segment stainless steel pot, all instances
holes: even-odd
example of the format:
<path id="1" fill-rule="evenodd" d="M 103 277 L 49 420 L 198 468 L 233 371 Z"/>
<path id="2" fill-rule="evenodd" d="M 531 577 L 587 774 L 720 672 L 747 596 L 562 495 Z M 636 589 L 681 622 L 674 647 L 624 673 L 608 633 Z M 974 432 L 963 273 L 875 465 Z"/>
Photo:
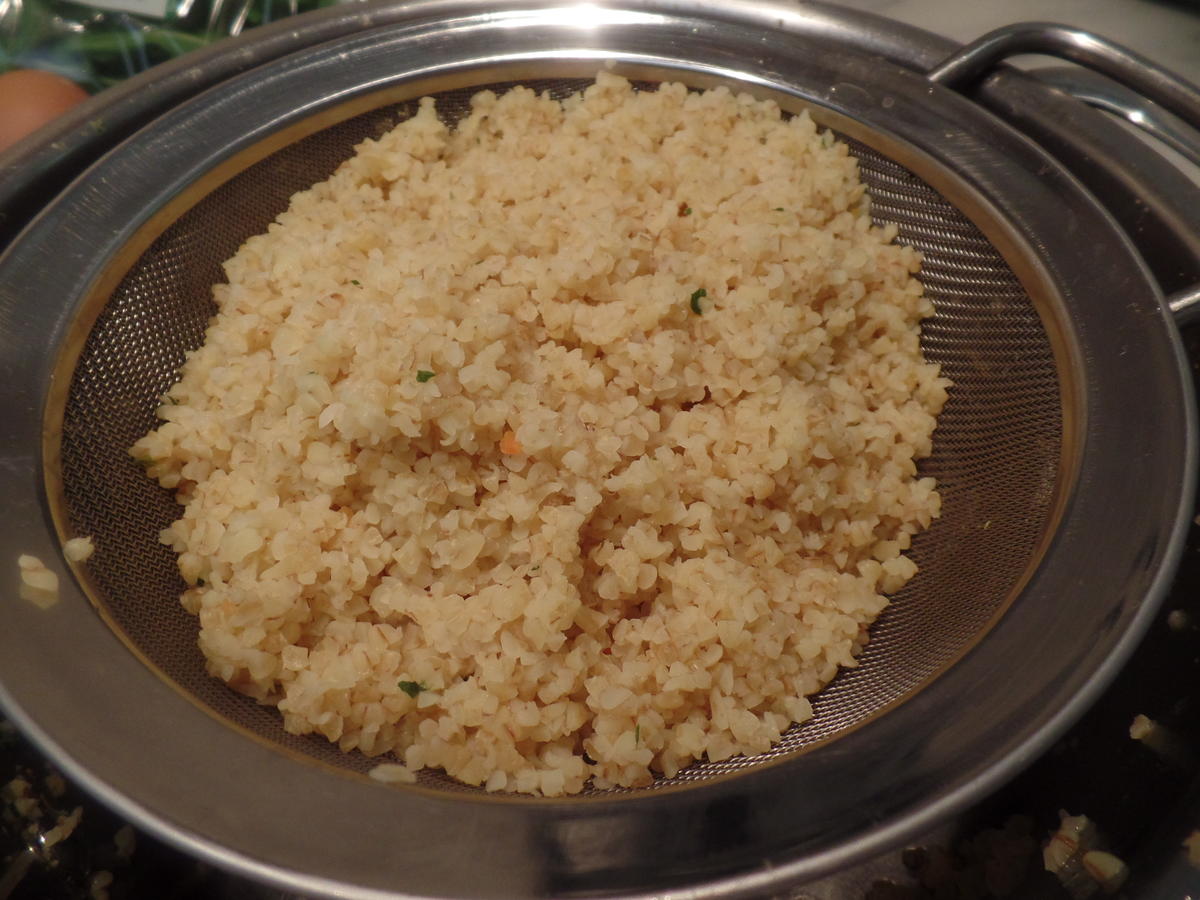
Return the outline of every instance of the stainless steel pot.
<path id="1" fill-rule="evenodd" d="M 210 56 L 209 88 L 166 112 L 147 105 L 117 121 L 119 141 L 16 233 L 0 262 L 0 401 L 12 424 L 0 438 L 0 479 L 11 504 L 0 538 L 14 557 L 33 552 L 61 573 L 62 601 L 47 611 L 13 600 L 0 608 L 0 703 L 77 780 L 137 823 L 218 864 L 307 893 L 340 896 L 764 895 L 903 841 L 1017 773 L 1094 700 L 1141 635 L 1177 561 L 1194 485 L 1195 426 L 1190 384 L 1162 289 L 1111 214 L 1047 152 L 946 84 L 974 84 L 1004 52 L 1047 49 L 1096 64 L 1199 122 L 1197 95 L 1144 62 L 1093 38 L 1047 27 L 1004 32 L 924 72 L 896 63 L 921 35 L 827 7 L 741 4 L 486 5 L 460 2 L 321 13 Z M 945 517 L 913 550 L 923 570 L 880 621 L 859 669 L 839 677 L 817 702 L 815 718 L 761 758 L 700 764 L 650 789 L 551 801 L 481 794 L 430 773 L 414 788 L 387 788 L 362 776 L 371 761 L 285 734 L 275 716 L 204 676 L 191 621 L 179 608 L 173 561 L 155 541 L 174 505 L 140 476 L 124 449 L 153 422 L 153 410 L 187 349 L 200 342 L 219 262 L 284 208 L 291 193 L 324 176 L 361 137 L 407 113 L 414 98 L 434 92 L 451 119 L 477 88 L 523 82 L 562 92 L 583 85 L 604 64 L 643 83 L 729 84 L 811 114 L 852 142 L 879 216 L 927 254 L 923 277 L 939 313 L 926 327 L 925 350 L 956 382 L 927 467 L 943 487 Z M 97 536 L 97 556 L 72 568 L 58 554 L 63 539 L 79 532 Z M 1001 103 L 1028 86 L 1016 75 L 982 88 Z M 29 197 L 29 179 L 8 196 Z"/>

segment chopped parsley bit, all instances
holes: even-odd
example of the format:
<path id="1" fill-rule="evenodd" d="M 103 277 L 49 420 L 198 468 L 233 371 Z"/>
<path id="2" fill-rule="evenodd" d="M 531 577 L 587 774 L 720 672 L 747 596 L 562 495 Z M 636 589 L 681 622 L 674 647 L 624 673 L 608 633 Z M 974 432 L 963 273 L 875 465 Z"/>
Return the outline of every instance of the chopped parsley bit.
<path id="1" fill-rule="evenodd" d="M 361 286 L 361 285 L 360 281 L 356 279 L 352 279 L 350 283 L 356 286 Z"/>
<path id="2" fill-rule="evenodd" d="M 155 459 L 150 456 L 136 456 L 134 458 L 139 465 L 143 467 L 149 467 L 155 465 Z"/>
<path id="3" fill-rule="evenodd" d="M 692 208 L 689 206 L 684 209 L 682 216 L 690 216 L 693 212 Z"/>
<path id="4" fill-rule="evenodd" d="M 690 299 L 690 307 L 693 313 L 699 315 L 703 313 L 700 303 L 701 298 L 706 297 L 707 293 L 706 289 L 700 288 L 692 293 Z"/>
<path id="5" fill-rule="evenodd" d="M 418 370 L 416 377 L 416 380 L 420 383 L 425 383 L 435 377 L 435 373 L 427 370 Z"/>
<path id="6" fill-rule="evenodd" d="M 196 584 L 198 587 L 202 587 L 206 585 L 205 579 L 199 576 L 196 580 Z"/>
<path id="7" fill-rule="evenodd" d="M 402 680 L 398 682 L 398 687 L 411 698 L 415 698 L 421 692 L 430 688 L 423 682 L 418 682 Z"/>
<path id="8" fill-rule="evenodd" d="M 640 723 L 635 725 L 635 746 L 640 746 Z"/>
<path id="9" fill-rule="evenodd" d="M 536 571 L 540 570 L 540 564 L 536 565 L 534 565 L 531 569 L 531 571 L 537 572 Z"/>
<path id="10" fill-rule="evenodd" d="M 774 208 L 774 211 L 781 212 L 786 211 L 781 207 L 776 207 L 778 208 Z"/>

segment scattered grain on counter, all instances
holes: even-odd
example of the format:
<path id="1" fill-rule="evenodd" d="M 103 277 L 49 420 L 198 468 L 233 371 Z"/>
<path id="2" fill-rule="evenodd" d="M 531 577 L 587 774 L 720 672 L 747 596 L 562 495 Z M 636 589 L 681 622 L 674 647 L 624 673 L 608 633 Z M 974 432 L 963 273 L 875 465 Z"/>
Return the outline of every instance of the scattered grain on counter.
<path id="1" fill-rule="evenodd" d="M 1127 864 L 1120 858 L 1113 854 L 1105 851 L 1092 850 L 1083 854 L 1081 861 L 1083 867 L 1104 893 L 1111 894 L 1117 893 L 1123 886 L 1128 879 L 1129 871 Z"/>
<path id="2" fill-rule="evenodd" d="M 1071 816 L 1065 811 L 1060 811 L 1060 827 L 1050 838 L 1043 851 L 1045 869 L 1054 874 L 1070 896 L 1076 900 L 1086 900 L 1099 892 L 1114 894 L 1119 892 L 1129 876 L 1129 870 L 1124 860 L 1105 849 L 1104 837 L 1093 822 L 1085 816 Z"/>
<path id="3" fill-rule="evenodd" d="M 67 786 L 65 779 L 59 773 L 51 771 L 44 777 L 43 782 L 46 789 L 53 798 L 61 798 L 66 794 Z"/>
<path id="4" fill-rule="evenodd" d="M 1129 736 L 1153 752 L 1165 762 L 1184 770 L 1190 770 L 1194 763 L 1194 754 L 1184 739 L 1177 733 L 1144 715 L 1138 714 L 1130 725 Z"/>
<path id="5" fill-rule="evenodd" d="M 1144 715 L 1138 714 L 1131 723 L 1129 730 L 1129 735 L 1131 739 L 1140 741 L 1149 737 L 1154 730 L 1156 726 L 1153 720 Z"/>
<path id="6" fill-rule="evenodd" d="M 47 852 L 57 844 L 70 836 L 78 826 L 83 816 L 83 810 L 81 806 L 76 806 L 71 813 L 58 816 L 55 826 L 43 833 L 39 842 L 41 851 Z"/>
<path id="7" fill-rule="evenodd" d="M 1200 829 L 1191 832 L 1185 839 L 1182 845 L 1186 851 L 1187 857 L 1189 864 L 1196 868 L 1200 868 Z"/>
<path id="8" fill-rule="evenodd" d="M 18 564 L 21 580 L 19 591 L 20 597 L 44 610 L 53 607 L 59 599 L 57 574 L 47 568 L 38 557 L 28 554 L 23 554 L 18 557 Z"/>
<path id="9" fill-rule="evenodd" d="M 136 833 L 131 825 L 125 824 L 115 832 L 113 840 L 118 859 L 127 861 L 131 859 L 136 849 L 137 841 Z"/>
<path id="10" fill-rule="evenodd" d="M 918 476 L 948 384 L 919 352 L 919 322 L 933 311 L 916 278 L 918 252 L 893 242 L 895 229 L 873 227 L 854 158 L 804 114 L 783 120 L 776 105 L 725 91 L 689 92 L 681 84 L 636 94 L 625 80 L 603 73 L 584 94 L 559 102 L 523 88 L 474 96 L 470 113 L 453 132 L 439 121 L 432 99 L 390 134 L 363 143 L 329 180 L 297 195 L 266 234 L 251 238 L 225 266 L 229 282 L 213 288 L 219 312 L 158 413 L 165 421 L 130 451 L 186 508 L 162 537 L 176 552 L 210 673 L 257 699 L 277 705 L 289 732 L 321 734 L 344 750 L 396 755 L 406 771 L 431 766 L 486 789 L 558 795 L 594 787 L 645 785 L 698 759 L 761 753 L 812 712 L 808 699 L 864 648 L 868 626 L 917 569 L 903 551 L 940 512 L 934 481 Z"/>
<path id="11" fill-rule="evenodd" d="M 109 889 L 112 885 L 114 880 L 113 874 L 106 870 L 101 870 L 93 874 L 89 880 L 89 896 L 90 900 L 109 900 L 111 895 Z"/>

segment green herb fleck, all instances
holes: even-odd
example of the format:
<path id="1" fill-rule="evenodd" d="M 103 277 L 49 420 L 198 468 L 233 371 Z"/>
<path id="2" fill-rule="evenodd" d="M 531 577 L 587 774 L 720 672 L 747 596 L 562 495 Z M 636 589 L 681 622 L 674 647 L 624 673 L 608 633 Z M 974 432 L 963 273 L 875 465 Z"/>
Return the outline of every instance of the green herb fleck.
<path id="1" fill-rule="evenodd" d="M 350 283 L 356 286 L 361 286 L 361 282 L 360 281 L 356 279 L 352 279 Z"/>
<path id="2" fill-rule="evenodd" d="M 423 682 L 418 682 L 402 680 L 398 682 L 399 688 L 411 698 L 415 698 L 421 692 L 430 688 Z"/>
<path id="3" fill-rule="evenodd" d="M 640 723 L 635 725 L 635 746 L 640 746 Z"/>
<path id="4" fill-rule="evenodd" d="M 706 289 L 700 288 L 692 293 L 690 299 L 690 307 L 693 313 L 699 315 L 703 313 L 700 303 L 701 298 L 706 297 L 707 293 Z"/>
<path id="5" fill-rule="evenodd" d="M 425 370 L 418 370 L 416 378 L 419 383 L 425 383 L 435 377 L 435 373 L 433 371 Z"/>
<path id="6" fill-rule="evenodd" d="M 198 577 L 196 580 L 196 584 L 198 587 L 202 587 L 206 585 L 206 580 L 202 577 Z"/>
<path id="7" fill-rule="evenodd" d="M 784 212 L 785 211 L 783 207 L 778 207 L 773 209 L 775 210 L 774 211 L 780 212 Z"/>
<path id="8" fill-rule="evenodd" d="M 691 207 L 687 206 L 683 211 L 682 216 L 690 216 L 693 211 Z"/>
<path id="9" fill-rule="evenodd" d="M 155 465 L 155 459 L 150 456 L 134 456 L 135 459 L 138 464 L 143 467 L 149 467 Z"/>

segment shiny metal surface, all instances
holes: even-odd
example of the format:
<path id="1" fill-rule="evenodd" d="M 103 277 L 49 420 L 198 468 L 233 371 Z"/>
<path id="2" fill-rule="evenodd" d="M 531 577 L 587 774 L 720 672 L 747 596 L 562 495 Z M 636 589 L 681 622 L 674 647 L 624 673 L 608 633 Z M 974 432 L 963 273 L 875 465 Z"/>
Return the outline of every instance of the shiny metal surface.
<path id="1" fill-rule="evenodd" d="M 977 80 L 1007 58 L 1021 54 L 1046 54 L 1082 64 L 1126 85 L 1187 121 L 1200 123 L 1200 92 L 1144 56 L 1083 30 L 1049 23 L 1023 23 L 1002 28 L 981 37 L 954 54 L 929 72 L 929 78 L 937 83 L 962 88 Z"/>
<path id="2" fill-rule="evenodd" d="M 1164 292 L 1184 291 L 1200 282 L 1200 207 L 1194 201 L 1196 183 L 1173 165 L 1164 165 L 1163 156 L 1148 142 L 1124 128 L 1116 127 L 1108 116 L 1040 82 L 1035 75 L 1002 66 L 974 89 L 969 96 L 1025 133 L 1076 176 L 1095 197 L 1102 198 L 1105 207 L 1134 241 Z"/>
<path id="3" fill-rule="evenodd" d="M 14 718 L 86 786 L 129 817 L 198 855 L 285 887 L 330 896 L 561 896 L 601 892 L 641 896 L 760 896 L 888 847 L 950 814 L 1019 770 L 1086 708 L 1140 636 L 1177 558 L 1193 485 L 1194 420 L 1177 339 L 1147 270 L 1105 213 L 1053 161 L 963 98 L 858 51 L 863 36 L 822 8 L 802 29 L 803 9 L 748 5 L 721 9 L 523 8 L 502 16 L 464 5 L 455 19 L 384 26 L 232 79 L 134 135 L 31 224 L 0 262 L 0 397 L 13 428 L 0 438 L 0 485 L 12 502 L 0 531 L 4 547 L 36 553 L 63 576 L 63 601 L 49 612 L 9 603 L 0 613 L 0 697 Z M 1049 544 L 1026 551 L 1019 568 L 1027 582 L 1006 613 L 961 660 L 898 707 L 808 752 L 698 783 L 639 793 L 554 802 L 382 787 L 354 773 L 300 760 L 206 712 L 137 658 L 98 615 L 57 555 L 57 450 L 75 359 L 113 290 L 158 234 L 218 183 L 303 135 L 413 95 L 511 79 L 586 77 L 607 60 L 633 77 L 739 84 L 813 113 L 883 155 L 879 168 L 909 187 L 908 169 L 965 213 L 984 244 L 973 252 L 999 251 L 1017 277 L 1007 288 L 1031 296 L 1055 364 L 1052 389 L 1040 394 L 1062 425 L 1050 453 L 1064 462 L 1039 489 L 1063 517 Z M 986 580 L 988 567 L 962 563 L 973 546 L 1005 551 L 982 508 L 977 523 L 931 551 L 973 581 Z M 1024 358 L 1010 345 L 954 338 L 952 326 L 943 336 L 965 367 L 1001 378 Z M 122 427 L 142 409 L 135 391 L 117 390 L 93 414 Z M 943 268 L 944 306 L 954 324 L 955 294 L 971 283 L 971 253 L 959 248 L 965 266 Z M 1039 413 L 1015 404 L 1003 408 L 1002 438 Z M 936 242 L 941 221 L 914 204 L 911 227 Z M 767 40 L 761 27 L 774 13 L 788 22 L 787 40 Z M 988 295 L 968 294 L 967 311 L 986 312 Z M 165 326 L 134 316 L 130 323 L 156 336 Z"/>
<path id="4" fill-rule="evenodd" d="M 1046 23 L 1025 23 L 1000 28 L 973 41 L 929 71 L 930 80 L 965 90 L 989 76 L 982 90 L 987 104 L 1006 113 L 1006 119 L 1020 124 L 1049 150 L 1060 149 L 1065 163 L 1107 202 L 1129 233 L 1139 235 L 1139 245 L 1161 259 L 1169 259 L 1188 273 L 1178 280 L 1173 272 L 1159 277 L 1172 291 L 1168 305 L 1181 327 L 1200 317 L 1200 277 L 1195 270 L 1195 175 L 1184 176 L 1147 147 L 1141 147 L 1094 123 L 1082 134 L 1077 130 L 1061 131 L 1063 117 L 1074 118 L 1076 111 L 1046 108 L 1062 105 L 1051 96 L 1032 99 L 1025 84 L 1025 96 L 1015 102 L 995 86 L 1005 75 L 993 71 L 998 62 L 1023 54 L 1047 54 L 1078 63 L 1087 68 L 1043 68 L 1034 72 L 1038 83 L 1064 92 L 1089 105 L 1121 117 L 1184 158 L 1185 163 L 1200 164 L 1200 89 L 1156 65 L 1146 57 L 1080 29 Z"/>
<path id="5" fill-rule="evenodd" d="M 1177 323 L 1181 326 L 1190 325 L 1200 319 L 1200 284 L 1195 287 L 1179 291 L 1172 294 L 1167 298 L 1169 307 Z"/>
<path id="6" fill-rule="evenodd" d="M 1200 136 L 1195 132 L 1200 123 L 1189 124 L 1136 92 L 1110 79 L 1085 69 L 1063 67 L 1039 69 L 1036 74 L 1039 81 L 1065 92 L 1091 106 L 1117 116 L 1161 142 L 1194 165 L 1200 165 Z"/>
<path id="7" fill-rule="evenodd" d="M 286 55 L 326 42 L 388 24 L 445 21 L 480 12 L 478 0 L 422 0 L 418 3 L 364 2 L 346 3 L 256 28 L 253 32 L 165 63 L 106 91 L 103 96 L 88 101 L 56 120 L 41 136 L 0 152 L 0 249 L 86 165 L 168 110 L 211 86 Z M 944 58 L 956 45 L 920 29 L 866 13 L 821 2 L 805 2 L 803 6 L 755 0 L 723 0 L 719 3 L 697 3 L 709 20 L 737 22 L 763 29 L 773 34 L 837 40 L 842 46 L 881 56 L 888 61 L 923 70 Z M 655 7 L 655 0 L 631 0 L 625 8 Z"/>

